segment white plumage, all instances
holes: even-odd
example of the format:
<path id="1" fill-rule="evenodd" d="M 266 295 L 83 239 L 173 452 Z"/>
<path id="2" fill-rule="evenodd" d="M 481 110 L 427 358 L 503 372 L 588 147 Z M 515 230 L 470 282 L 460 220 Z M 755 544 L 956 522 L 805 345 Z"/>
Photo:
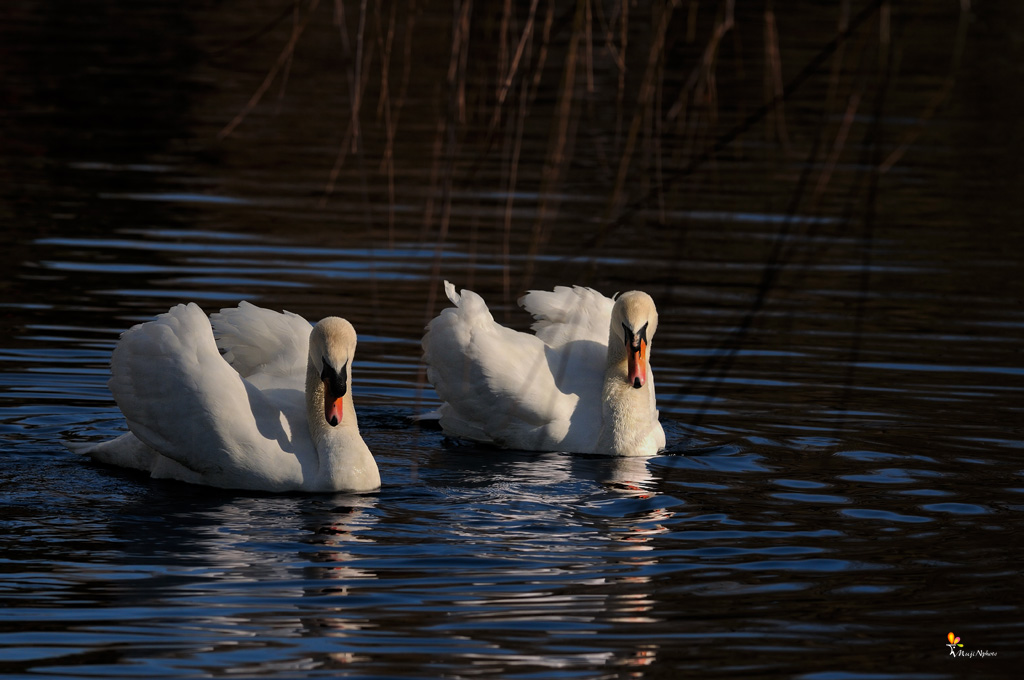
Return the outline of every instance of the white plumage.
<path id="1" fill-rule="evenodd" d="M 209 320 L 197 304 L 178 305 L 149 323 L 137 325 L 123 334 L 112 355 L 109 385 L 131 431 L 111 441 L 75 447 L 102 462 L 148 471 L 152 476 L 226 488 L 274 491 L 367 491 L 380 487 L 378 466 L 360 436 L 351 394 L 351 364 L 356 344 L 356 332 L 346 320 L 330 316 L 313 327 L 299 315 L 271 311 L 243 302 L 238 307 L 213 314 Z"/>
<path id="2" fill-rule="evenodd" d="M 665 436 L 658 419 L 648 349 L 657 327 L 657 310 L 648 294 L 634 290 L 612 300 L 589 288 L 560 286 L 551 291 L 531 291 L 518 302 L 535 317 L 535 336 L 497 325 L 480 295 L 465 289 L 460 294 L 446 281 L 445 292 L 455 307 L 445 309 L 429 323 L 422 342 L 428 377 L 443 402 L 438 412 L 441 426 L 447 434 L 512 449 L 590 453 L 625 456 L 652 455 L 665 446 Z"/>

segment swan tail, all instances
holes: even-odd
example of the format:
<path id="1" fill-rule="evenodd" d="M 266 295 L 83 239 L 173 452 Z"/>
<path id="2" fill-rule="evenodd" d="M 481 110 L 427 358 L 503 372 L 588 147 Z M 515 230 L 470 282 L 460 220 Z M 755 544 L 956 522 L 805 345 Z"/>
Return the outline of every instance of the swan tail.
<path id="1" fill-rule="evenodd" d="M 64 441 L 64 445 L 73 452 L 88 456 L 96 462 L 148 472 L 152 471 L 157 460 L 160 455 L 129 432 L 114 439 L 100 442 Z"/>

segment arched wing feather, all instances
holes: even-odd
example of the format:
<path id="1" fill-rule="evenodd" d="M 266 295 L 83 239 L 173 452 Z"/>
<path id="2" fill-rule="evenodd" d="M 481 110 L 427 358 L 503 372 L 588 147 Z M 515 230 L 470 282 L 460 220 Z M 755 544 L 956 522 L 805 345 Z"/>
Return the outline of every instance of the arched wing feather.
<path id="1" fill-rule="evenodd" d="M 282 420 L 279 410 L 227 363 L 218 351 L 209 321 L 197 304 L 176 305 L 153 321 L 133 327 L 124 333 L 112 356 L 109 386 L 133 433 L 148 446 L 189 469 L 202 474 L 232 476 L 238 470 L 273 470 L 276 475 L 295 474 L 287 465 L 265 465 L 267 439 L 288 438 L 285 432 L 272 431 Z"/>
<path id="2" fill-rule="evenodd" d="M 226 361 L 243 377 L 256 380 L 257 384 L 268 381 L 287 382 L 289 387 L 303 390 L 303 382 L 307 360 L 311 324 L 299 315 L 288 312 L 280 313 L 242 301 L 236 308 L 226 308 L 210 316 L 216 343 Z"/>

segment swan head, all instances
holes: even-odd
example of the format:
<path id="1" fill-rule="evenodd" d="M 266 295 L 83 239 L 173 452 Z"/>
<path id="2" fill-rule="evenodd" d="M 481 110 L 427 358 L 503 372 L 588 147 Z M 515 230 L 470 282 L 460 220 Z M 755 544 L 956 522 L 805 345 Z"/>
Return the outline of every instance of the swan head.
<path id="1" fill-rule="evenodd" d="M 629 291 L 617 297 L 612 312 L 611 330 L 613 338 L 618 337 L 624 346 L 627 359 L 627 370 L 626 381 L 634 388 L 640 389 L 646 383 L 650 344 L 657 329 L 658 315 L 653 299 L 646 293 L 641 291 Z"/>
<path id="2" fill-rule="evenodd" d="M 343 401 L 349 390 L 350 362 L 355 352 L 356 342 L 356 334 L 354 328 L 347 320 L 337 317 L 327 317 L 315 325 L 311 332 L 309 346 L 309 360 L 314 372 L 318 375 L 323 386 L 324 410 L 324 417 L 327 423 L 333 427 L 340 424 L 344 412 Z"/>

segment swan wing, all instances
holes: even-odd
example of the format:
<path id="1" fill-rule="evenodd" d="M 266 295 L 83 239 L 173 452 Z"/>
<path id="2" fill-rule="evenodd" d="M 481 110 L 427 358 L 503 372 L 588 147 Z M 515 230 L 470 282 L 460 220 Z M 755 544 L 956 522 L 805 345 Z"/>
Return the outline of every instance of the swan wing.
<path id="1" fill-rule="evenodd" d="M 149 323 L 137 325 L 123 334 L 112 356 L 109 386 L 133 434 L 146 445 L 198 475 L 198 480 L 221 486 L 272 489 L 299 475 L 297 457 L 284 453 L 281 444 L 292 439 L 280 404 L 275 404 L 244 378 L 219 354 L 210 323 L 197 304 L 178 305 Z M 301 410 L 302 392 L 286 398 Z"/>
<path id="2" fill-rule="evenodd" d="M 237 307 L 223 309 L 209 316 L 216 344 L 224 358 L 239 374 L 260 386 L 286 386 L 304 390 L 304 377 L 306 368 L 311 324 L 302 317 L 294 313 L 273 311 L 242 301 Z"/>
<path id="3" fill-rule="evenodd" d="M 568 287 L 560 286 L 551 291 L 530 291 L 518 301 L 535 318 L 532 327 L 538 338 L 550 346 L 557 347 L 579 340 L 595 342 L 607 347 L 609 328 L 614 301 L 592 289 L 579 286 Z"/>
<path id="4" fill-rule="evenodd" d="M 578 395 L 560 389 L 550 353 L 551 349 L 535 336 L 510 329 L 496 323 L 482 298 L 472 291 L 464 290 L 458 295 L 452 285 L 445 281 L 446 293 L 455 306 L 444 310 L 430 322 L 423 340 L 424 355 L 429 380 L 444 402 L 440 410 L 441 425 L 449 434 L 512 448 L 543 450 L 557 449 L 566 436 L 579 400 Z"/>

